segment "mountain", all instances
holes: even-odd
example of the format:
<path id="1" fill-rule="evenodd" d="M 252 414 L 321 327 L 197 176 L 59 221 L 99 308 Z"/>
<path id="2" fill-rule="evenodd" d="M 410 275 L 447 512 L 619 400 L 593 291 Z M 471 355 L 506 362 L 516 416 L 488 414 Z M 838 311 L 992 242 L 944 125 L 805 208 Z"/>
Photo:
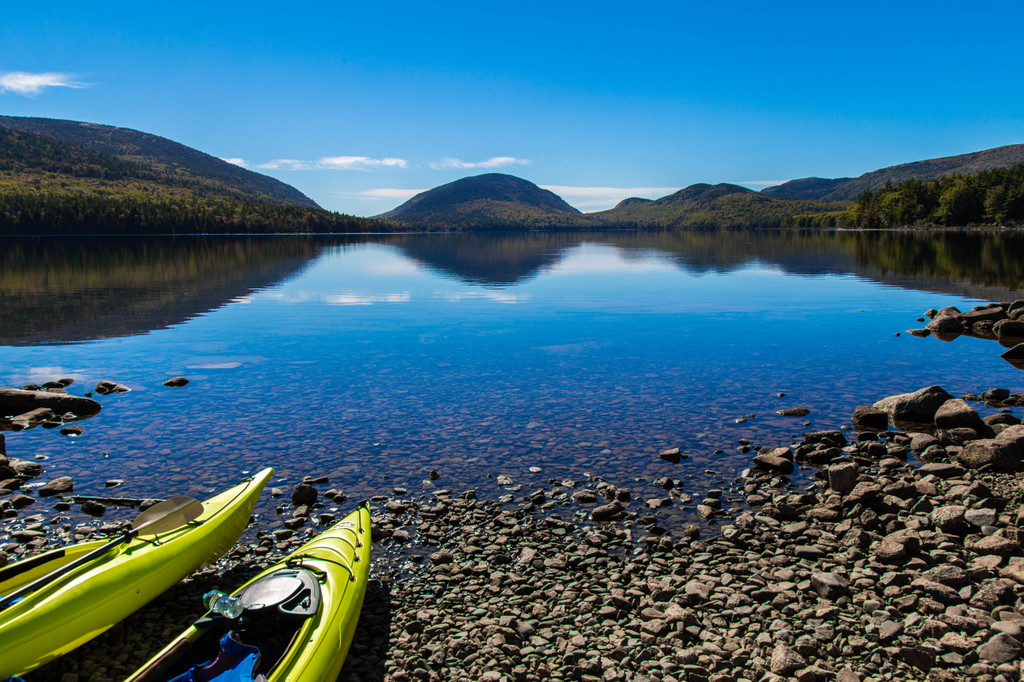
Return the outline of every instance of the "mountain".
<path id="1" fill-rule="evenodd" d="M 660 199 L 652 200 L 632 198 L 624 200 L 610 210 L 589 214 L 588 218 L 596 224 L 674 229 L 743 228 L 770 228 L 783 226 L 788 218 L 796 214 L 839 210 L 847 204 L 776 198 L 736 185 L 724 183 L 713 185 L 701 183 L 692 185 Z"/>
<path id="2" fill-rule="evenodd" d="M 380 215 L 375 218 L 406 224 L 411 224 L 444 229 L 493 228 L 508 227 L 525 228 L 580 227 L 586 224 L 582 214 L 555 194 L 521 178 L 505 174 L 491 173 L 461 179 L 418 194 L 391 211 Z"/>
<path id="3" fill-rule="evenodd" d="M 853 201 L 864 191 L 877 191 L 885 187 L 887 183 L 897 184 L 907 180 L 932 180 L 955 174 L 965 175 L 987 170 L 1012 166 L 1024 161 L 1024 144 L 1016 144 L 955 156 L 945 157 L 896 165 L 869 172 L 855 178 L 828 179 L 813 177 L 794 180 L 762 190 L 761 194 L 779 198 L 836 201 Z"/>
<path id="4" fill-rule="evenodd" d="M 277 181 L 231 165 L 168 140 L 135 131 L 72 122 L 0 117 L 0 121 L 21 125 L 53 123 L 81 145 L 0 125 L 0 234 L 25 235 L 251 233 L 341 233 L 377 231 L 389 228 L 383 223 L 324 210 L 296 190 Z"/>
<path id="5" fill-rule="evenodd" d="M 230 189 L 254 199 L 260 199 L 310 208 L 320 208 L 314 201 L 289 185 L 273 178 L 245 169 L 163 137 L 131 129 L 91 123 L 56 119 L 0 116 L 0 126 L 12 130 L 44 136 L 83 149 L 111 156 L 124 161 L 135 163 L 140 167 L 166 176 L 208 186 L 211 191 Z"/>

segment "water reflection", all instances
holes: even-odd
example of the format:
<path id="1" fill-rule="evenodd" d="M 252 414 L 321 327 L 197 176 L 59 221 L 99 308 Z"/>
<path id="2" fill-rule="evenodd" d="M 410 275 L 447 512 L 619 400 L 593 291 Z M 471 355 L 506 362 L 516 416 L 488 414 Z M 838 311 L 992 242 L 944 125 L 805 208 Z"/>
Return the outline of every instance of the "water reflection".
<path id="1" fill-rule="evenodd" d="M 798 275 L 850 274 L 869 280 L 903 287 L 995 300 L 1016 298 L 1024 287 L 1024 275 L 1016 255 L 1024 251 L 1024 238 L 1015 232 L 858 232 L 732 231 L 726 232 L 410 235 L 334 237 L 72 238 L 4 239 L 0 253 L 0 345 L 63 343 L 147 333 L 181 323 L 294 277 L 324 254 L 375 243 L 392 247 L 402 256 L 380 264 L 375 274 L 406 275 L 424 270 L 492 291 L 511 288 L 534 279 L 541 273 L 637 271 L 676 268 L 694 274 L 735 272 L 752 265 Z M 367 294 L 340 292 L 328 295 L 327 302 L 339 306 L 409 301 L 407 291 Z M 509 293 L 503 300 L 514 303 L 518 295 Z M 467 297 L 466 291 L 444 295 Z"/>

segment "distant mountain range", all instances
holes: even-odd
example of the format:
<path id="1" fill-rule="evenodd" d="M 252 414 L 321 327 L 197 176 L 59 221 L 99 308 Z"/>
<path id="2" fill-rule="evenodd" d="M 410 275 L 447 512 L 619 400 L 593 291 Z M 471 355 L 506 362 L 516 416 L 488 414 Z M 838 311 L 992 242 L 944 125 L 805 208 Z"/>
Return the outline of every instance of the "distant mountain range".
<path id="1" fill-rule="evenodd" d="M 933 180 L 950 175 L 959 174 L 963 175 L 976 173 L 980 171 L 1008 167 L 1024 162 L 1024 144 L 1016 144 L 960 155 L 901 164 L 873 171 L 854 178 L 829 179 L 812 177 L 794 180 L 762 190 L 762 194 L 778 198 L 835 201 L 853 201 L 864 191 L 877 191 L 885 187 L 887 183 L 897 184 L 909 180 Z"/>
<path id="2" fill-rule="evenodd" d="M 597 223 L 668 229 L 701 229 L 723 227 L 732 229 L 782 226 L 786 219 L 796 214 L 825 212 L 845 208 L 843 203 L 777 198 L 736 185 L 723 183 L 715 185 L 700 183 L 688 187 L 665 197 L 653 200 L 634 198 L 626 199 L 610 210 L 588 214 L 589 218 Z"/>
<path id="3" fill-rule="evenodd" d="M 357 218 L 323 210 L 315 202 L 291 186 L 159 136 L 125 128 L 65 120 L 0 116 L 0 234 L 339 232 L 519 230 L 773 228 L 798 225 L 813 226 L 835 225 L 861 209 L 853 202 L 866 191 L 878 192 L 890 184 L 911 180 L 931 181 L 953 174 L 969 174 L 1024 163 L 1024 144 L 888 167 L 853 178 L 802 178 L 758 192 L 733 184 L 695 184 L 658 199 L 629 198 L 607 211 L 583 214 L 550 191 L 515 176 L 493 173 L 459 179 L 419 194 L 376 219 Z M 1016 187 L 994 188 L 1014 195 Z M 970 224 L 990 224 L 989 217 Z M 1009 199 L 998 204 L 1014 207 Z"/>
<path id="4" fill-rule="evenodd" d="M 771 228 L 786 226 L 797 216 L 843 211 L 865 190 L 878 191 L 890 183 L 896 184 L 911 179 L 928 181 L 954 174 L 969 174 L 991 169 L 1008 167 L 1024 162 L 1024 145 L 1011 145 L 979 152 L 903 164 L 877 170 L 855 178 L 807 178 L 791 181 L 759 192 L 733 184 L 695 184 L 659 199 L 627 198 L 610 210 L 581 214 L 552 193 L 520 178 L 494 173 L 461 179 L 419 194 L 400 206 L 378 218 L 427 229 L 450 229 L 455 230 L 503 227 L 525 229 L 585 228 L 600 229 L 623 227 L 646 229 Z"/>

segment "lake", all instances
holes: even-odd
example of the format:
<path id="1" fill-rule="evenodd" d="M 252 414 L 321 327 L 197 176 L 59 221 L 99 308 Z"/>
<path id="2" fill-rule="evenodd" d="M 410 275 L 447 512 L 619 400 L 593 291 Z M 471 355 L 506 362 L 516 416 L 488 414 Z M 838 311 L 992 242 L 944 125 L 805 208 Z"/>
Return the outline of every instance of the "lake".
<path id="1" fill-rule="evenodd" d="M 474 490 L 482 497 L 522 496 L 544 489 L 550 499 L 571 491 L 570 483 L 598 476 L 630 490 L 635 501 L 663 494 L 654 479 L 672 477 L 696 500 L 662 512 L 670 528 L 695 519 L 694 506 L 709 488 L 724 488 L 731 503 L 737 475 L 752 462 L 740 439 L 759 445 L 786 445 L 802 432 L 847 427 L 854 407 L 937 383 L 955 395 L 998 387 L 1023 390 L 1022 372 L 1001 359 L 997 342 L 963 336 L 951 342 L 908 335 L 926 309 L 1024 298 L 1023 237 L 1015 232 L 962 232 L 738 232 L 262 237 L 2 239 L 0 259 L 0 382 L 7 387 L 74 377 L 70 392 L 80 395 L 105 379 L 125 384 L 130 393 L 98 397 L 104 408 L 75 439 L 41 428 L 6 434 L 10 457 L 44 457 L 47 471 L 38 484 L 64 474 L 74 477 L 76 494 L 134 497 L 202 496 L 268 464 L 275 468 L 274 484 L 287 491 L 306 475 L 322 475 L 351 498 Z M 276 503 L 265 496 L 260 508 L 265 528 L 277 526 Z M 663 461 L 657 453 L 676 446 L 688 457 L 678 464 Z M 181 374 L 191 380 L 184 388 L 166 388 L 161 382 Z M 807 417 L 781 417 L 777 409 L 807 407 Z M 24 513 L 45 513 L 50 503 L 42 500 Z"/>

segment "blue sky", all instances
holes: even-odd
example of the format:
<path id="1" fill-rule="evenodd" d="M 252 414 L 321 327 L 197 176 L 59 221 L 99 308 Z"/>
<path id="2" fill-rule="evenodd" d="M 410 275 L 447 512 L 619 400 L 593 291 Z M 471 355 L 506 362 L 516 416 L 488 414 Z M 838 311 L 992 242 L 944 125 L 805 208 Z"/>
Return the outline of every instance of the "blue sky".
<path id="1" fill-rule="evenodd" d="M 391 209 L 417 191 L 482 172 L 508 172 L 549 188 L 583 211 L 607 208 L 626 196 L 658 197 L 695 182 L 733 182 L 757 188 L 796 177 L 856 175 L 888 165 L 1024 142 L 1024 50 L 1019 49 L 1024 3 L 867 2 L 851 3 L 793 2 L 665 3 L 549 2 L 208 3 L 9 3 L 0 26 L 0 114 L 87 120 L 155 133 L 281 179 L 333 210 L 368 216 Z"/>

